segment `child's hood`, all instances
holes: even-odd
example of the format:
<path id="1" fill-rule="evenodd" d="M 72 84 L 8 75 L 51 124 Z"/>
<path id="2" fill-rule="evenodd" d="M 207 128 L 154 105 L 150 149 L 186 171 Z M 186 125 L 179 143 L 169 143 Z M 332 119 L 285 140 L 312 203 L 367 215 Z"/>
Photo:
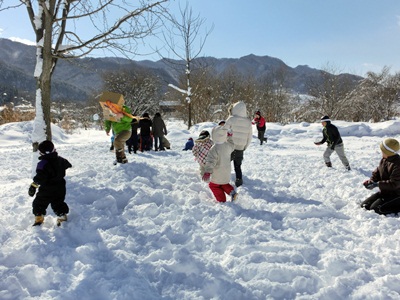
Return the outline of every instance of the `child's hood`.
<path id="1" fill-rule="evenodd" d="M 226 128 L 223 126 L 217 126 L 213 128 L 212 133 L 212 137 L 213 141 L 217 144 L 221 144 L 227 141 L 227 128 Z"/>
<path id="2" fill-rule="evenodd" d="M 232 105 L 231 114 L 232 116 L 247 117 L 247 113 L 246 104 L 242 101 L 240 101 Z"/>

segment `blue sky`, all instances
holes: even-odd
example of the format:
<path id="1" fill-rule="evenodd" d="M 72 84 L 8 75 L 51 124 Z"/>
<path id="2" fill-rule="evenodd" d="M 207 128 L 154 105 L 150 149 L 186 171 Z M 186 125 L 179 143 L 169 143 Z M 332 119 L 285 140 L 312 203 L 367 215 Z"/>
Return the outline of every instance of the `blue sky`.
<path id="1" fill-rule="evenodd" d="M 203 56 L 211 56 L 219 58 L 238 58 L 249 54 L 273 56 L 280 59 L 290 66 L 305 65 L 318 69 L 331 66 L 339 71 L 362 75 L 369 71 L 379 72 L 383 66 L 389 66 L 393 72 L 400 72 L 400 0 L 394 0 L 246 0 L 190 0 L 189 3 L 195 15 L 199 14 L 205 20 L 204 29 L 215 26 L 208 38 L 203 52 Z M 7 38 L 16 37 L 33 41 L 33 33 L 24 10 L 0 12 L 0 37 Z M 172 11 L 177 11 L 179 1 L 173 1 L 170 5 Z M 134 59 L 157 59 L 157 57 L 140 57 Z"/>

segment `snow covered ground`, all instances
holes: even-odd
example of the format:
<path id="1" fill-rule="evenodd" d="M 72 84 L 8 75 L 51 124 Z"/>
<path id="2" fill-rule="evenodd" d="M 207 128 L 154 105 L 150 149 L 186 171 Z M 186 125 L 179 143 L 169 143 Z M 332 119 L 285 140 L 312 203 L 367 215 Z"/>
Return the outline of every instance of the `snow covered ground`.
<path id="1" fill-rule="evenodd" d="M 167 121 L 172 149 L 165 152 L 151 152 L 128 155 L 129 164 L 113 166 L 114 153 L 109 152 L 110 140 L 102 130 L 89 130 L 67 135 L 57 128 L 53 128 L 54 142 L 60 155 L 68 159 L 74 167 L 67 171 L 67 202 L 70 207 L 69 221 L 56 228 L 54 215 L 50 208 L 42 227 L 32 227 L 33 219 L 28 188 L 31 182 L 32 153 L 30 144 L 31 122 L 0 125 L 1 184 L 0 197 L 0 299 L 147 299 L 400 299 L 400 218 L 396 216 L 383 216 L 361 209 L 358 204 L 372 193 L 361 185 L 380 161 L 379 142 L 386 137 L 400 138 L 400 120 L 381 123 L 361 123 L 333 122 L 341 132 L 352 171 L 345 171 L 335 153 L 332 157 L 333 169 L 326 169 L 322 157 L 325 146 L 316 147 L 312 142 L 321 136 L 321 123 L 302 123 L 286 125 L 267 124 L 268 144 L 260 146 L 255 136 L 243 163 L 244 185 L 238 189 L 240 195 L 237 203 L 216 203 L 207 185 L 201 181 L 192 153 L 181 150 L 188 137 L 196 138 L 201 130 L 213 128 L 214 123 L 201 123 L 189 130 L 179 121 Z"/>

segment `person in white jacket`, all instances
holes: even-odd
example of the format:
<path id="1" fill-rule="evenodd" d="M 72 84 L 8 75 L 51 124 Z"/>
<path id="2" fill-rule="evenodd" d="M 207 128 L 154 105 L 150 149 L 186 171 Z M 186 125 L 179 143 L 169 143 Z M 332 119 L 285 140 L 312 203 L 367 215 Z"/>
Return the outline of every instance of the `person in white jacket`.
<path id="1" fill-rule="evenodd" d="M 252 126 L 250 118 L 248 118 L 247 113 L 246 104 L 242 101 L 238 102 L 233 104 L 230 110 L 230 115 L 226 121 L 225 127 L 232 130 L 233 136 L 233 141 L 235 146 L 234 150 L 231 155 L 231 159 L 233 162 L 236 175 L 235 184 L 237 188 L 243 184 L 243 180 L 241 167 L 244 156 L 244 152 L 250 144 L 252 139 Z"/>
<path id="2" fill-rule="evenodd" d="M 230 195 L 232 201 L 236 200 L 237 194 L 234 187 L 230 184 L 231 170 L 231 165 L 230 158 L 231 154 L 234 149 L 234 144 L 232 138 L 232 133 L 222 126 L 218 125 L 212 129 L 212 139 L 214 144 L 209 151 L 206 158 L 206 162 L 204 168 L 205 172 L 202 178 L 205 182 L 209 181 L 209 186 L 215 197 L 218 202 L 226 202 L 226 194 Z"/>

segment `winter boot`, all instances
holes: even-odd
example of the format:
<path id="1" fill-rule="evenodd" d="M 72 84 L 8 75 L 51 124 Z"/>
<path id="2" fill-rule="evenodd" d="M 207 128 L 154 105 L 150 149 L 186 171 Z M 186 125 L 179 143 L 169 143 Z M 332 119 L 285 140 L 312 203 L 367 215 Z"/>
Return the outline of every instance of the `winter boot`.
<path id="1" fill-rule="evenodd" d="M 238 178 L 236 178 L 235 182 L 235 186 L 238 187 L 242 185 L 243 184 L 243 180 Z"/>
<path id="2" fill-rule="evenodd" d="M 67 220 L 67 214 L 62 214 L 58 216 L 57 221 L 57 226 L 60 226 L 62 222 L 68 221 Z"/>
<path id="3" fill-rule="evenodd" d="M 116 149 L 115 154 L 116 152 L 116 160 L 118 163 L 122 163 L 123 156 L 124 158 L 125 156 L 123 152 L 123 149 Z"/>
<path id="4" fill-rule="evenodd" d="M 121 158 L 121 163 L 123 164 L 128 163 L 128 161 L 126 157 L 125 156 Z"/>
<path id="5" fill-rule="evenodd" d="M 37 215 L 39 216 L 35 216 L 35 221 L 33 225 L 31 226 L 40 226 L 44 221 L 44 216 L 42 215 Z"/>
<path id="6" fill-rule="evenodd" d="M 350 171 L 351 169 L 352 168 L 348 165 L 344 167 L 347 169 L 345 170 Z"/>
<path id="7" fill-rule="evenodd" d="M 232 203 L 233 202 L 236 200 L 237 200 L 238 194 L 235 190 L 234 191 L 233 189 L 231 193 L 230 194 Z"/>
<path id="8" fill-rule="evenodd" d="M 327 162 L 325 163 L 328 168 L 332 167 L 332 163 L 331 162 Z"/>

